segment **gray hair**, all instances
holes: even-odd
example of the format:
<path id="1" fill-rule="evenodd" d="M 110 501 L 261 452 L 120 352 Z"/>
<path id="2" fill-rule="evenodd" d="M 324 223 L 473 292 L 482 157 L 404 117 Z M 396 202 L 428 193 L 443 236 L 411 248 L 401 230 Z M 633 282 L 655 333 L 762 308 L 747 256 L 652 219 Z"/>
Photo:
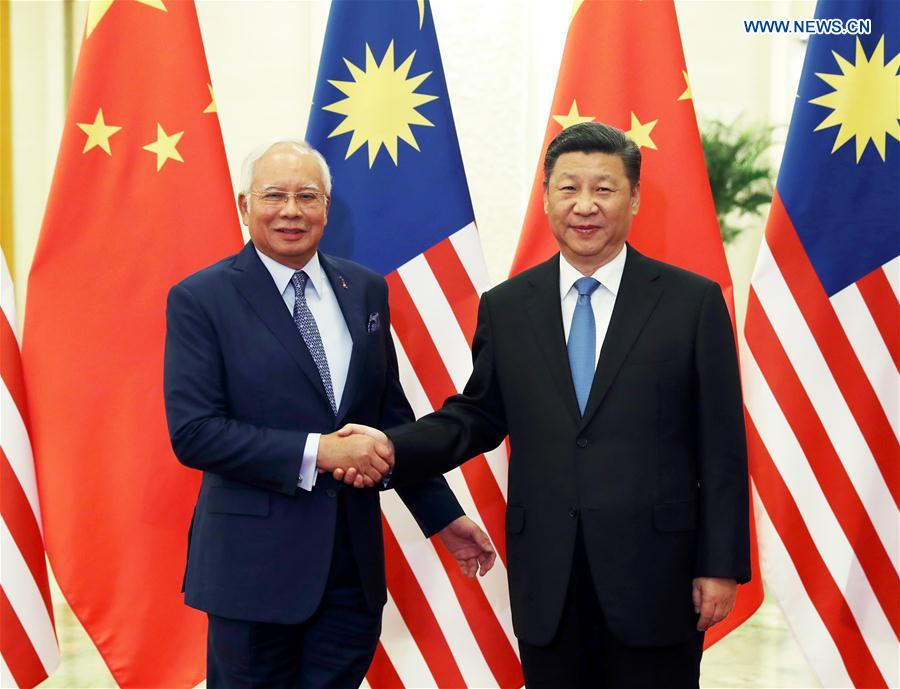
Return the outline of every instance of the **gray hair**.
<path id="1" fill-rule="evenodd" d="M 322 155 L 305 141 L 297 138 L 278 138 L 262 145 L 250 152 L 244 160 L 241 167 L 240 184 L 240 193 L 246 196 L 250 200 L 250 191 L 255 166 L 258 160 L 273 147 L 280 144 L 291 144 L 303 153 L 311 155 L 316 161 L 321 169 L 323 181 L 325 187 L 324 192 L 330 195 L 332 183 L 331 173 L 327 163 Z"/>

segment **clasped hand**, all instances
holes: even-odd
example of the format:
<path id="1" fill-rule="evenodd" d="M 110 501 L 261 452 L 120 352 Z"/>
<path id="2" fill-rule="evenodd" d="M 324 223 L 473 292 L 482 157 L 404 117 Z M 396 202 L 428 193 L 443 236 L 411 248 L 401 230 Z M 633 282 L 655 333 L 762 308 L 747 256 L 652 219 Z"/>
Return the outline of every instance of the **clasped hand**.
<path id="1" fill-rule="evenodd" d="M 359 424 L 348 424 L 336 432 L 321 436 L 317 458 L 317 467 L 320 471 L 331 473 L 335 479 L 357 488 L 372 487 L 387 475 L 394 462 L 394 452 L 393 445 L 384 433 L 377 429 Z"/>

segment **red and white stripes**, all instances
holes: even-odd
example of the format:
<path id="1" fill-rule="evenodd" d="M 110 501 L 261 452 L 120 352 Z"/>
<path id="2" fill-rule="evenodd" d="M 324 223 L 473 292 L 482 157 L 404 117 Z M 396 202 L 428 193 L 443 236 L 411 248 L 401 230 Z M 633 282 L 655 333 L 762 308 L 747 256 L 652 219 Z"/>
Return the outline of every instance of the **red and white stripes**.
<path id="1" fill-rule="evenodd" d="M 471 582 L 461 575 L 454 560 L 440 545 L 424 540 L 419 529 L 395 493 L 382 495 L 389 600 L 384 612 L 381 646 L 367 680 L 374 689 L 383 686 L 430 687 L 519 687 L 522 683 L 516 642 L 512 631 L 506 576 L 504 521 L 507 465 L 505 446 L 473 459 L 445 476 L 467 514 L 483 527 L 498 549 L 498 559 L 491 574 Z M 475 327 L 479 295 L 490 285 L 475 225 L 471 223 L 388 275 L 393 333 L 397 347 L 401 381 L 417 418 L 439 408 L 445 399 L 462 389 L 472 370 L 470 347 Z"/>
<path id="2" fill-rule="evenodd" d="M 815 273 L 777 194 L 751 284 L 741 357 L 752 474 L 764 577 L 776 596 L 810 664 L 824 686 L 889 687 L 898 686 L 900 607 L 898 491 L 900 487 L 900 446 L 898 442 L 898 283 L 898 258 L 829 298 Z"/>
<path id="3" fill-rule="evenodd" d="M 2 274 L 2 318 L 0 322 L 2 385 L 0 437 L 0 511 L 2 518 L 0 525 L 0 652 L 0 687 L 34 687 L 56 669 L 59 659 L 48 581 L 33 456 L 28 433 L 28 416 L 17 335 L 13 284 L 4 255 L 0 255 Z"/>

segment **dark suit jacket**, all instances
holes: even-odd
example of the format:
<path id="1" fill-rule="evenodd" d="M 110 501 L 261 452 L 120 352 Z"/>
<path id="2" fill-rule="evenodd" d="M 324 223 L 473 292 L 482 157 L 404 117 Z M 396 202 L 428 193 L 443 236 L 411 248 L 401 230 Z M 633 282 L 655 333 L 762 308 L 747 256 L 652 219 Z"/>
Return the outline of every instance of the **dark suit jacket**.
<path id="1" fill-rule="evenodd" d="M 559 292 L 559 255 L 505 282 L 482 295 L 473 347 L 474 370 L 462 394 L 448 399 L 441 410 L 388 433 L 397 448 L 393 484 L 448 470 L 470 457 L 494 447 L 508 434 L 511 448 L 506 522 L 509 585 L 514 626 L 518 639 L 531 644 L 549 643 L 557 628 L 565 598 L 579 518 L 597 593 L 610 629 L 623 642 L 634 645 L 668 645 L 693 637 L 697 618 L 690 599 L 694 576 L 733 577 L 744 583 L 749 577 L 748 482 L 741 396 L 732 327 L 719 285 L 704 278 L 647 258 L 629 247 L 623 277 L 583 418 L 579 412 L 566 353 Z"/>
<path id="2" fill-rule="evenodd" d="M 335 419 L 315 365 L 271 277 L 250 242 L 241 252 L 194 274 L 172 288 L 168 298 L 165 361 L 165 399 L 170 435 L 175 454 L 183 464 L 204 471 L 191 529 L 185 579 L 186 604 L 220 616 L 264 622 L 298 623 L 309 617 L 319 605 L 331 561 L 339 493 L 344 488 L 327 474 L 320 474 L 311 493 L 296 487 L 308 432 L 330 433 L 349 421 L 383 427 L 412 420 L 413 415 L 400 386 L 390 326 L 385 279 L 356 264 L 319 253 L 321 265 L 334 290 L 353 341 L 352 354 L 340 409 Z M 369 608 L 377 612 L 386 600 L 379 495 L 375 489 L 348 489 L 342 492 L 352 544 Z M 442 477 L 400 492 L 426 534 L 432 534 L 463 513 Z"/>

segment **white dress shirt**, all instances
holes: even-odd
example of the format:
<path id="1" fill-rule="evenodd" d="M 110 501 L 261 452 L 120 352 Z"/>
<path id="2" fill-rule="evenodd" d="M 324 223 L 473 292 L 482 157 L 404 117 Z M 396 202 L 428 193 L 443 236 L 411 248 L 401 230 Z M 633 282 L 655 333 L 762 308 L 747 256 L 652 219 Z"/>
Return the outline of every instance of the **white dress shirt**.
<path id="1" fill-rule="evenodd" d="M 590 302 L 594 315 L 596 334 L 595 361 L 595 369 L 609 325 L 625 264 L 627 247 L 623 246 L 619 253 L 610 261 L 599 268 L 591 276 L 601 284 L 591 295 Z M 578 297 L 574 283 L 585 275 L 569 264 L 560 252 L 560 293 L 564 334 L 567 343 Z"/>
<path id="2" fill-rule="evenodd" d="M 308 276 L 305 291 L 305 297 L 320 334 L 331 378 L 336 407 L 340 408 L 347 377 L 352 350 L 352 340 L 334 291 L 322 269 L 317 252 L 302 269 Z M 293 316 L 295 300 L 295 291 L 292 282 L 295 269 L 279 263 L 256 249 L 257 253 L 272 277 L 288 311 Z M 309 433 L 304 448 L 298 485 L 301 489 L 312 490 L 317 476 L 316 461 L 321 433 Z"/>

